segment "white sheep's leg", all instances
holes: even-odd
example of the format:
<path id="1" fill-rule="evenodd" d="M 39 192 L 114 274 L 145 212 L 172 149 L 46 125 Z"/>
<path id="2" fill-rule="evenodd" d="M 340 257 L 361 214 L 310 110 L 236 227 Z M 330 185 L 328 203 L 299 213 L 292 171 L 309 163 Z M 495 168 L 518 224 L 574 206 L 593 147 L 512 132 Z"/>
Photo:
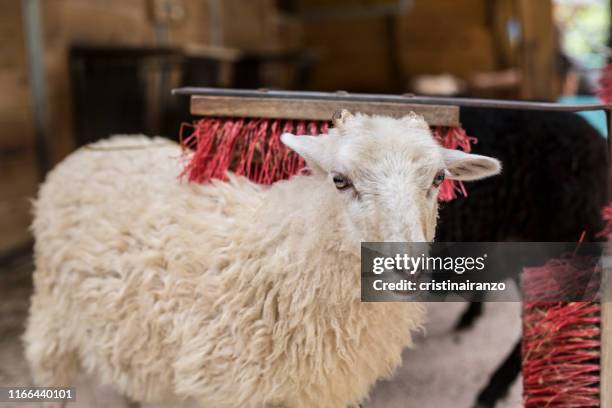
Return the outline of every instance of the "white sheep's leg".
<path id="1" fill-rule="evenodd" d="M 76 379 L 79 368 L 79 362 L 76 353 L 72 351 L 64 351 L 54 340 L 47 338 L 40 338 L 33 344 L 28 344 L 26 353 L 30 366 L 31 372 L 37 385 L 45 387 L 73 387 Z"/>
<path id="2" fill-rule="evenodd" d="M 46 307 L 34 300 L 28 324 L 24 336 L 25 352 L 35 384 L 42 387 L 74 387 L 80 367 L 78 356 L 76 352 L 69 343 L 69 337 L 65 332 L 65 319 L 61 316 L 57 316 L 52 307 Z"/>

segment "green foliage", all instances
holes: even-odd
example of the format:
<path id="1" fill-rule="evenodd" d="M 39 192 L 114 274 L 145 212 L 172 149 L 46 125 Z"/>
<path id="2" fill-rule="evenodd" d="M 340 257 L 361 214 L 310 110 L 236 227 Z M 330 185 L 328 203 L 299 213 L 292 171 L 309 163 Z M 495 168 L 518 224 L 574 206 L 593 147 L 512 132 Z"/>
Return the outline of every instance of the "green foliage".
<path id="1" fill-rule="evenodd" d="M 606 56 L 604 51 L 608 40 L 610 19 L 610 4 L 608 0 L 572 1 L 564 0 L 556 0 L 555 17 L 561 36 L 561 42 L 563 49 L 567 54 L 581 62 L 587 68 L 598 68 L 604 65 Z"/>

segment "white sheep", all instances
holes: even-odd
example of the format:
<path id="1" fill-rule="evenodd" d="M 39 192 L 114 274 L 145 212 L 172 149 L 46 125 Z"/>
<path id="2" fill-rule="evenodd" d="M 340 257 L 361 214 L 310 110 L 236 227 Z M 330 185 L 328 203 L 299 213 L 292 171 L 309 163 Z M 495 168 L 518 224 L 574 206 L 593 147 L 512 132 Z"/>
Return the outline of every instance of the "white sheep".
<path id="1" fill-rule="evenodd" d="M 196 186 L 180 181 L 180 146 L 162 139 L 116 137 L 78 150 L 53 170 L 41 188 L 35 206 L 35 291 L 24 341 L 35 382 L 42 386 L 68 386 L 82 368 L 133 400 L 161 404 L 194 403 L 203 407 L 351 407 L 364 400 L 376 379 L 389 376 L 400 363 L 402 349 L 411 344 L 411 331 L 420 327 L 425 312 L 418 303 L 360 303 L 360 241 L 430 241 L 434 236 L 437 213 L 437 188 L 444 176 L 467 181 L 495 174 L 501 168 L 495 159 L 444 149 L 435 142 L 425 121 L 414 113 L 402 119 L 342 114 L 329 134 L 317 137 L 283 134 L 283 143 L 305 158 L 311 171 L 266 188 L 230 174 L 229 181 Z"/>

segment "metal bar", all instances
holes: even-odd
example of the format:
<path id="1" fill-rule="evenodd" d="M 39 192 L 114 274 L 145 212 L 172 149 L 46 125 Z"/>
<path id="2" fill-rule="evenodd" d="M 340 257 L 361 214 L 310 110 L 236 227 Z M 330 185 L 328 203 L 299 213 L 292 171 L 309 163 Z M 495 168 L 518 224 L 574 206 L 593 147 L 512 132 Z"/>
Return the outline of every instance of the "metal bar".
<path id="1" fill-rule="evenodd" d="M 432 126 L 446 126 L 453 127 L 460 126 L 459 115 L 459 108 L 455 106 L 426 105 L 422 104 L 404 104 L 384 102 L 351 101 L 275 98 L 250 98 L 230 96 L 197 96 L 191 96 L 191 114 L 198 116 L 259 118 L 330 121 L 334 112 L 342 109 L 371 115 L 375 114 L 396 117 L 402 117 L 411 111 L 418 113 Z"/>
<path id="2" fill-rule="evenodd" d="M 51 146 L 48 121 L 47 93 L 43 58 L 42 37 L 41 13 L 39 0 L 22 0 L 22 7 L 27 54 L 31 97 L 33 102 L 34 120 L 34 128 L 36 148 L 37 163 L 39 179 L 43 180 L 50 167 L 51 157 L 50 159 Z"/>
<path id="3" fill-rule="evenodd" d="M 225 88 L 208 88 L 186 87 L 172 90 L 173 95 L 204 96 L 219 96 L 264 99 L 268 98 L 283 99 L 295 99 L 324 101 L 324 100 L 341 102 L 348 101 L 378 103 L 385 102 L 390 103 L 436 105 L 449 105 L 461 107 L 484 107 L 498 109 L 541 110 L 548 111 L 573 112 L 585 111 L 606 110 L 612 109 L 612 105 L 600 104 L 581 104 L 567 105 L 554 103 L 540 102 L 514 101 L 487 99 L 439 97 L 428 97 L 411 95 L 353 94 L 342 91 L 332 93 L 320 92 L 233 89 Z"/>

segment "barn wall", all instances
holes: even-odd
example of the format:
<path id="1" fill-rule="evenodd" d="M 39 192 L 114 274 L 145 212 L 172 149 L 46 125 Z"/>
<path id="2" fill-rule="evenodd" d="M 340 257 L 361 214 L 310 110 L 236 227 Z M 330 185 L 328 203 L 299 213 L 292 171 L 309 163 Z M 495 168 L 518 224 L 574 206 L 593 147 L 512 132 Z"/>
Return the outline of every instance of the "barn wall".
<path id="1" fill-rule="evenodd" d="M 43 46 L 49 104 L 50 127 L 53 131 L 54 142 L 51 150 L 52 162 L 57 162 L 75 147 L 75 138 L 72 132 L 73 120 L 68 53 L 71 45 L 76 44 L 115 46 L 156 46 L 155 20 L 152 11 L 152 2 L 145 0 L 53 0 L 42 3 Z M 178 21 L 168 27 L 168 36 L 171 43 L 178 43 L 188 35 L 191 43 L 206 42 L 207 32 L 200 28 L 202 24 L 182 24 Z M 181 3 L 190 6 L 188 13 L 194 13 L 199 18 L 205 5 L 192 1 Z"/>
<path id="2" fill-rule="evenodd" d="M 415 0 L 414 7 L 407 12 L 395 18 L 381 16 L 372 18 L 331 18 L 304 24 L 306 46 L 321 50 L 322 60 L 312 87 L 319 89 L 331 89 L 336 88 L 356 90 L 398 91 L 397 86 L 404 87 L 412 76 L 421 74 L 450 73 L 464 78 L 476 70 L 492 70 L 495 66 L 488 0 L 439 0 L 433 1 Z M 307 7 L 330 7 L 347 3 L 342 0 L 304 0 Z M 363 5 L 389 4 L 388 0 L 361 1 Z"/>
<path id="3" fill-rule="evenodd" d="M 414 0 L 413 7 L 397 17 L 355 17 L 337 16 L 304 21 L 304 37 L 306 46 L 319 51 L 321 60 L 312 85 L 313 89 L 330 90 L 343 89 L 356 91 L 401 92 L 410 90 L 410 81 L 416 76 L 427 74 L 450 74 L 469 82 L 476 74 L 515 69 L 523 78 L 511 95 L 528 99 L 556 99 L 558 88 L 555 67 L 556 40 L 554 30 L 551 0 Z M 324 8 L 328 10 L 348 4 L 367 6 L 389 4 L 391 0 L 302 0 L 306 8 L 320 10 Z M 513 42 L 508 38 L 508 24 L 512 20 L 522 32 Z"/>
<path id="4" fill-rule="evenodd" d="M 333 21 L 308 22 L 304 23 L 304 39 L 306 47 L 312 48 L 318 51 L 320 61 L 315 70 L 312 84 L 312 88 L 319 90 L 346 90 L 366 92 L 381 92 L 391 90 L 393 83 L 391 76 L 393 68 L 389 54 L 393 48 L 388 38 L 394 34 L 388 32 L 389 28 L 384 20 L 380 18 L 362 18 L 358 23 L 353 19 Z"/>
<path id="5" fill-rule="evenodd" d="M 475 72 L 492 70 L 496 68 L 492 26 L 490 19 L 490 0 L 438 0 L 434 2 L 416 0 L 414 8 L 407 14 L 399 18 L 398 36 L 402 63 L 405 76 L 409 78 L 415 75 L 451 73 L 465 80 Z"/>
<path id="6" fill-rule="evenodd" d="M 282 29 L 287 27 L 274 13 L 274 0 L 123 0 L 40 0 L 44 73 L 46 82 L 51 164 L 57 163 L 75 148 L 68 52 L 72 44 L 115 46 L 195 46 L 211 44 L 217 32 L 216 45 L 237 47 L 254 51 L 276 49 L 285 43 Z M 30 220 L 28 199 L 33 197 L 38 183 L 32 122 L 33 118 L 26 58 L 21 0 L 0 1 L 0 35 L 9 41 L 0 42 L 0 85 L 3 91 L 0 95 L 0 226 L 0 253 L 31 239 L 27 230 Z M 163 14 L 165 4 L 169 1 L 178 13 Z M 210 15 L 214 4 L 219 5 L 218 14 Z M 159 33 L 168 40 L 164 45 L 159 42 Z"/>
<path id="7" fill-rule="evenodd" d="M 32 120 L 31 104 L 26 67 L 26 61 L 21 14 L 21 4 L 17 1 L 0 1 L 0 38 L 13 40 L 0 42 L 0 115 L 0 253 L 27 242 L 29 235 L 27 230 L 30 220 L 28 199 L 34 195 L 37 182 L 35 159 L 35 147 Z"/>
<path id="8" fill-rule="evenodd" d="M 49 89 L 49 100 L 53 101 L 50 115 L 57 143 L 53 148 L 53 161 L 56 162 L 73 149 L 75 139 L 72 134 L 71 106 L 67 52 L 71 44 L 79 43 L 84 44 L 148 46 L 161 45 L 157 39 L 155 29 L 160 22 L 167 31 L 167 41 L 164 45 L 181 47 L 212 44 L 255 51 L 277 49 L 281 43 L 278 29 L 279 23 L 274 12 L 274 0 L 255 0 L 247 2 L 240 0 L 211 1 L 207 0 L 173 0 L 169 2 L 182 10 L 179 14 L 167 20 L 157 17 L 155 11 L 156 0 L 54 0 L 43 2 L 43 22 L 45 59 Z M 212 6 L 212 2 L 218 4 L 218 14 Z M 217 31 L 219 39 L 212 38 Z"/>

